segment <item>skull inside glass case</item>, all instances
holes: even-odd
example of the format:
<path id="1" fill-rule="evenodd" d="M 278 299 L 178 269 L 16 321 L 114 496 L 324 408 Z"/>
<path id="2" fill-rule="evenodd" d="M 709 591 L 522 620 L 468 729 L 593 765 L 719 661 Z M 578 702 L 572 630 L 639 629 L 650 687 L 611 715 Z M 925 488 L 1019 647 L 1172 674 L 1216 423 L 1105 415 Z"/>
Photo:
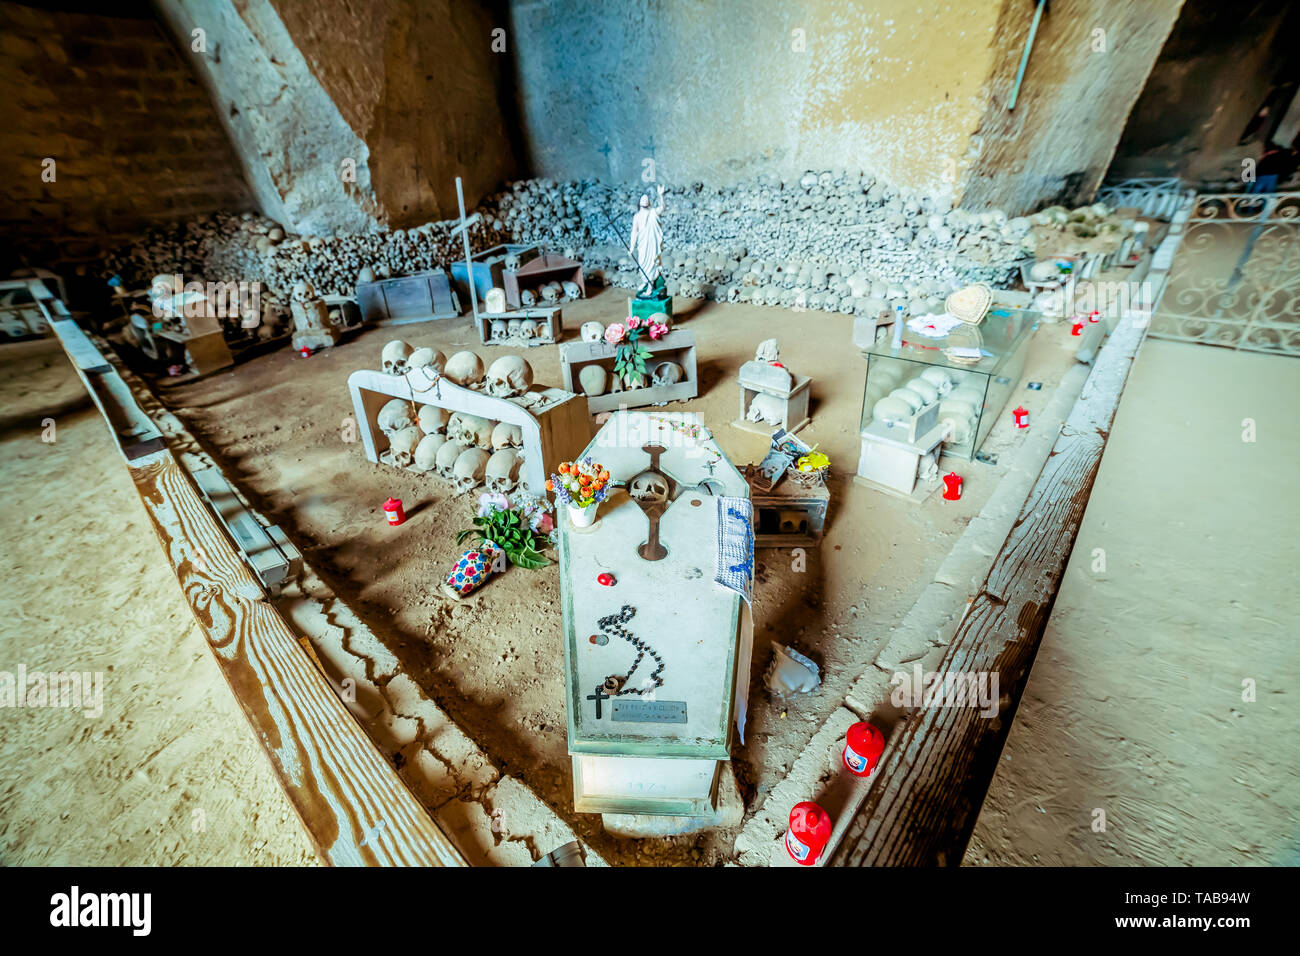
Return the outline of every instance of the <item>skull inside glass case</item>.
<path id="1" fill-rule="evenodd" d="M 902 348 L 893 349 L 886 337 L 862 352 L 868 364 L 860 428 L 864 430 L 875 421 L 914 441 L 937 422 L 946 426 L 943 454 L 968 460 L 972 459 L 1006 405 L 1022 375 L 1028 348 L 1039 312 L 994 307 L 979 326 L 962 325 L 944 339 L 928 339 L 905 329 Z"/>

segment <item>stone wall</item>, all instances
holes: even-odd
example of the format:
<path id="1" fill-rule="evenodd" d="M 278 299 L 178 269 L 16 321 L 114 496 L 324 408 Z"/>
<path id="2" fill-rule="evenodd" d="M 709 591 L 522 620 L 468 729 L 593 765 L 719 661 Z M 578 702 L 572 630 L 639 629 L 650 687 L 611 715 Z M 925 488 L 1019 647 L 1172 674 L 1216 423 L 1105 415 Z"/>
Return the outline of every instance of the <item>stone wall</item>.
<path id="1" fill-rule="evenodd" d="M 996 66 L 987 91 L 987 104 L 974 145 L 976 153 L 963 193 L 963 207 L 977 210 L 992 206 L 1014 216 L 1056 203 L 1075 205 L 1089 201 L 1105 176 L 1130 111 L 1178 15 L 1182 0 L 1054 0 L 1042 19 L 1015 110 L 1006 109 L 1035 6 L 1027 0 L 1009 0 L 997 28 Z"/>
<path id="2" fill-rule="evenodd" d="M 617 3 L 591 3 L 586 0 L 512 0 L 510 34 L 532 173 L 557 180 L 595 178 L 614 183 L 637 181 L 650 171 L 659 181 L 727 186 L 762 173 L 797 179 L 806 169 L 864 172 L 896 186 L 931 191 L 954 190 L 966 169 L 971 138 L 984 111 L 983 89 L 993 66 L 994 32 L 1003 0 L 877 0 L 868 4 L 813 0 L 794 4 L 780 0 L 621 0 Z"/>
<path id="3" fill-rule="evenodd" d="M 464 176 L 469 206 L 515 173 L 514 153 L 503 106 L 509 59 L 491 50 L 493 26 L 506 20 L 474 0 L 382 0 L 360 5 L 341 0 L 305 3 L 282 0 L 161 0 L 160 8 L 180 43 L 190 47 L 195 30 L 203 30 L 207 49 L 190 54 L 226 120 L 263 212 L 299 233 L 327 235 L 420 223 L 455 215 L 454 177 Z"/>
<path id="4" fill-rule="evenodd" d="M 1204 180 L 1241 179 L 1243 158 L 1259 158 L 1262 143 L 1257 141 L 1238 146 L 1240 137 L 1275 83 L 1300 80 L 1300 62 L 1294 38 L 1300 29 L 1300 9 L 1288 0 L 1261 0 L 1225 6 L 1216 0 L 1188 0 L 1131 114 L 1117 150 L 1113 176 L 1180 176 L 1192 183 Z M 1278 114 L 1285 109 L 1285 99 L 1272 105 Z"/>
<path id="5" fill-rule="evenodd" d="M 150 221 L 175 219 L 220 209 L 250 209 L 253 200 L 208 98 L 147 6 L 140 3 L 136 16 L 99 16 L 44 11 L 23 5 L 0 2 L 0 127 L 4 132 L 4 147 L 0 152 L 0 225 L 7 243 L 22 247 L 23 254 L 37 254 L 51 243 L 72 259 L 89 255 L 104 242 Z M 52 181 L 43 180 L 46 159 L 53 160 Z"/>

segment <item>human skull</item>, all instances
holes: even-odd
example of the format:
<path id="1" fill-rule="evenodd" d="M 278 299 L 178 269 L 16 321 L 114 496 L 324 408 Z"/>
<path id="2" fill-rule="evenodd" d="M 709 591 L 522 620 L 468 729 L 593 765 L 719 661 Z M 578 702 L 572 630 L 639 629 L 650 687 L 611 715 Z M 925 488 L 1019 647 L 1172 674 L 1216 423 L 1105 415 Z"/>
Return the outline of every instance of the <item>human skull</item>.
<path id="1" fill-rule="evenodd" d="M 910 418 L 914 413 L 907 403 L 890 395 L 880 399 L 874 404 L 872 412 L 873 420 L 888 425 L 904 422 Z"/>
<path id="2" fill-rule="evenodd" d="M 795 534 L 803 534 L 808 532 L 808 516 L 807 512 L 788 510 L 778 511 L 780 533 Z"/>
<path id="3" fill-rule="evenodd" d="M 492 313 L 503 313 L 506 309 L 506 299 L 504 290 L 494 287 L 487 292 L 484 298 L 484 307 L 487 312 Z"/>
<path id="4" fill-rule="evenodd" d="M 562 288 L 558 283 L 552 282 L 544 285 L 540 289 L 542 300 L 549 305 L 553 305 L 559 302 L 562 292 Z"/>
<path id="5" fill-rule="evenodd" d="M 921 378 L 933 385 L 941 397 L 947 395 L 954 387 L 953 377 L 946 370 L 936 367 L 931 367 L 921 373 Z"/>
<path id="6" fill-rule="evenodd" d="M 443 371 L 443 377 L 458 385 L 465 387 L 474 387 L 482 380 L 484 373 L 484 366 L 482 360 L 473 351 L 465 350 L 454 354 L 448 359 Z"/>
<path id="7" fill-rule="evenodd" d="M 536 305 L 537 299 L 536 294 L 531 290 L 524 289 L 520 293 L 520 299 L 521 305 L 525 308 L 530 308 Z"/>
<path id="8" fill-rule="evenodd" d="M 467 446 L 461 442 L 453 439 L 445 442 L 436 453 L 435 462 L 435 468 L 439 476 L 449 481 L 454 481 L 453 469 L 457 460 L 462 453 L 467 450 Z"/>
<path id="9" fill-rule="evenodd" d="M 582 341 L 587 342 L 598 342 L 602 340 L 604 333 L 604 328 L 601 322 L 595 321 L 589 321 L 582 324 L 580 328 L 580 336 Z"/>
<path id="10" fill-rule="evenodd" d="M 408 371 L 423 368 L 429 368 L 436 374 L 441 375 L 445 365 L 445 356 L 438 350 L 427 347 L 414 349 L 408 358 L 407 363 Z"/>
<path id="11" fill-rule="evenodd" d="M 396 375 L 404 375 L 408 369 L 408 361 L 413 351 L 412 347 L 402 340 L 392 340 L 385 345 L 382 351 L 381 359 L 382 363 L 381 368 L 386 373 Z"/>
<path id="12" fill-rule="evenodd" d="M 446 431 L 450 415 L 447 409 L 432 405 L 424 405 L 419 408 L 417 416 L 417 424 L 426 435 Z"/>
<path id="13" fill-rule="evenodd" d="M 436 466 L 437 454 L 447 441 L 446 436 L 434 433 L 424 435 L 416 447 L 412 466 L 419 472 L 431 472 Z"/>
<path id="14" fill-rule="evenodd" d="M 769 425 L 780 425 L 784 416 L 784 403 L 774 396 L 760 393 L 752 398 L 746 418 L 751 422 L 762 422 Z"/>
<path id="15" fill-rule="evenodd" d="M 522 339 L 529 339 L 534 337 L 536 333 L 538 325 L 536 321 L 529 319 L 525 319 L 520 322 L 518 334 Z"/>
<path id="16" fill-rule="evenodd" d="M 644 471 L 633 478 L 629 486 L 629 495 L 637 501 L 650 503 L 666 501 L 668 494 L 668 484 L 663 475 L 653 471 Z"/>
<path id="17" fill-rule="evenodd" d="M 524 393 L 533 385 L 533 371 L 529 363 L 520 357 L 511 355 L 496 359 L 489 368 L 487 372 L 486 389 L 490 395 L 500 398 L 508 398 Z"/>
<path id="18" fill-rule="evenodd" d="M 565 298 L 570 301 L 575 301 L 581 298 L 581 289 L 576 282 L 565 280 L 562 284 L 563 293 Z"/>
<path id="19" fill-rule="evenodd" d="M 771 338 L 760 343 L 756 350 L 755 357 L 755 361 L 772 362 L 777 361 L 779 357 L 779 349 L 777 339 Z"/>
<path id="20" fill-rule="evenodd" d="M 921 395 L 906 386 L 894 389 L 889 393 L 889 397 L 901 400 L 909 406 L 911 413 L 915 413 L 921 410 L 926 403 Z"/>
<path id="21" fill-rule="evenodd" d="M 553 340 L 550 322 L 546 321 L 536 323 L 536 327 L 534 331 L 534 336 L 542 341 L 549 342 Z"/>
<path id="22" fill-rule="evenodd" d="M 409 426 L 398 431 L 389 437 L 389 448 L 393 464 L 404 468 L 412 464 L 416 447 L 424 436 L 417 426 Z"/>
<path id="23" fill-rule="evenodd" d="M 492 430 L 491 439 L 492 448 L 498 450 L 508 447 L 522 447 L 522 428 L 518 425 L 499 421 Z"/>
<path id="24" fill-rule="evenodd" d="M 468 448 L 457 457 L 452 470 L 452 479 L 458 493 L 465 493 L 471 491 L 483 482 L 487 463 L 490 457 L 487 451 L 480 448 Z"/>
<path id="25" fill-rule="evenodd" d="M 652 375 L 653 384 L 657 386 L 675 385 L 684 378 L 684 370 L 680 364 L 673 362 L 662 362 L 655 366 Z"/>
<path id="26" fill-rule="evenodd" d="M 512 491 L 517 482 L 521 458 L 517 449 L 506 447 L 494 452 L 488 460 L 485 469 L 486 484 L 489 491 L 503 494 Z"/>
<path id="27" fill-rule="evenodd" d="M 456 412 L 451 415 L 447 428 L 448 437 L 461 442 L 467 446 L 490 447 L 492 431 L 495 423 L 482 417 L 463 412 Z"/>
<path id="28" fill-rule="evenodd" d="M 490 337 L 491 341 L 496 342 L 504 342 L 508 336 L 508 326 L 506 320 L 497 319 L 492 321 Z"/>
<path id="29" fill-rule="evenodd" d="M 504 270 L 515 271 L 520 267 L 520 259 L 517 253 L 510 253 L 505 256 L 503 263 Z"/>
<path id="30" fill-rule="evenodd" d="M 396 432 L 415 424 L 416 420 L 412 413 L 410 403 L 402 399 L 392 399 L 381 408 L 377 418 L 377 425 L 381 432 L 390 438 Z"/>
<path id="31" fill-rule="evenodd" d="M 922 377 L 918 376 L 910 381 L 906 387 L 909 390 L 917 393 L 923 400 L 926 406 L 933 404 L 938 400 L 939 392 L 936 386 Z"/>

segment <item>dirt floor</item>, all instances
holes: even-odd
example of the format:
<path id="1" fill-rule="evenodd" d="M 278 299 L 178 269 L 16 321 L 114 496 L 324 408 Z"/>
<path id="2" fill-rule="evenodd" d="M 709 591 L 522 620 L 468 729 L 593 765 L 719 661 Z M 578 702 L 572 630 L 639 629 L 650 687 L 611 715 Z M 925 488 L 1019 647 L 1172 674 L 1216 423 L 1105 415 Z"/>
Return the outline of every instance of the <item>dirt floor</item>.
<path id="1" fill-rule="evenodd" d="M 193 383 L 162 389 L 161 395 L 259 509 L 288 533 L 311 564 L 423 686 L 507 773 L 516 774 L 613 862 L 708 863 L 728 861 L 735 830 L 634 845 L 605 834 L 596 815 L 574 815 L 565 728 L 558 574 L 554 567 L 534 572 L 513 569 L 463 604 L 446 601 L 437 585 L 457 552 L 453 535 L 473 518 L 474 498 L 454 498 L 439 480 L 366 462 L 360 442 L 346 442 L 352 410 L 346 380 L 353 369 L 378 367 L 383 344 L 393 337 L 451 352 L 473 347 L 488 361 L 511 350 L 481 346 L 467 318 L 367 331 L 357 338 L 304 360 L 287 348 Z M 755 650 L 748 743 L 735 757 L 736 774 L 748 807 L 776 783 L 855 677 L 864 671 L 997 482 L 1018 436 L 1007 415 L 983 447 L 1001 455 L 1001 466 L 960 463 L 967 482 L 961 503 L 945 502 L 936 494 L 919 506 L 856 486 L 850 479 L 856 463 L 865 363 L 851 343 L 851 318 L 845 316 L 678 300 L 679 326 L 697 334 L 701 396 L 669 407 L 699 411 L 735 464 L 759 460 L 767 440 L 730 426 L 739 404 L 735 373 L 761 339 L 778 337 L 786 365 L 813 378 L 812 423 L 800 435 L 828 453 L 835 464 L 828 532 L 820 550 L 809 550 L 806 571 L 796 571 L 789 551 L 759 552 Z M 820 663 L 825 679 L 823 691 L 782 706 L 759 684 L 773 638 L 791 644 Z M 1034 341 L 1025 379 L 1044 382 L 1042 391 L 1026 391 L 1022 381 L 1014 393 L 1032 413 L 1045 404 L 1073 357 L 1067 327 L 1044 325 Z M 613 290 L 564 308 L 568 337 L 586 320 L 614 321 L 625 316 L 626 294 Z M 562 383 L 556 348 L 523 350 L 542 384 Z M 409 520 L 397 530 L 389 528 L 379 507 L 390 494 L 404 500 Z"/>
<path id="2" fill-rule="evenodd" d="M 1291 358 L 1148 340 L 1128 384 L 1064 580 L 999 766 L 965 859 L 966 864 L 1300 865 L 1300 774 L 1295 762 L 1296 691 L 1300 678 L 1294 623 L 1300 616 L 1294 540 L 1300 523 L 1293 472 L 1300 455 L 1300 438 L 1290 412 L 1300 401 L 1300 363 Z"/>
<path id="3" fill-rule="evenodd" d="M 102 713 L 91 699 L 79 707 L 0 709 L 0 863 L 11 865 L 298 865 L 315 863 L 316 855 L 198 630 L 149 524 L 106 426 L 55 339 L 0 346 L 0 467 L 5 495 L 0 521 L 7 573 L 0 599 L 0 673 L 75 671 L 102 674 Z"/>

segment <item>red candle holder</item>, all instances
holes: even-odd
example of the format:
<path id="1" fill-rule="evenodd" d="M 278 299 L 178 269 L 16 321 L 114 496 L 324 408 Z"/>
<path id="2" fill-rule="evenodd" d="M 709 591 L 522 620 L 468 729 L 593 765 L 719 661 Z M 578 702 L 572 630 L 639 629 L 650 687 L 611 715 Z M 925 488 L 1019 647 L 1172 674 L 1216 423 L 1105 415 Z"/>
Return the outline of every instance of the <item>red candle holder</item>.
<path id="1" fill-rule="evenodd" d="M 1014 422 L 1016 427 L 1022 429 L 1029 427 L 1029 411 L 1022 407 L 1018 407 L 1012 411 Z"/>
<path id="2" fill-rule="evenodd" d="M 790 814 L 789 825 L 785 839 L 785 846 L 791 858 L 801 865 L 808 866 L 815 865 L 832 835 L 833 825 L 828 814 L 816 803 L 806 801 L 795 805 Z"/>
<path id="3" fill-rule="evenodd" d="M 402 524 L 406 519 L 406 517 L 401 500 L 389 497 L 382 507 L 386 515 L 389 526 L 396 526 Z"/>
<path id="4" fill-rule="evenodd" d="M 950 473 L 943 478 L 945 488 L 941 496 L 947 500 L 955 501 L 961 499 L 963 478 L 955 473 Z"/>
<path id="5" fill-rule="evenodd" d="M 856 776 L 867 777 L 873 773 L 883 752 L 885 741 L 880 731 L 868 722 L 857 722 L 849 728 L 843 753 L 843 760 L 847 769 Z"/>
<path id="6" fill-rule="evenodd" d="M 1071 333 L 1072 336 L 1080 336 L 1085 323 L 1081 320 L 1076 319 L 1072 324 Z"/>

